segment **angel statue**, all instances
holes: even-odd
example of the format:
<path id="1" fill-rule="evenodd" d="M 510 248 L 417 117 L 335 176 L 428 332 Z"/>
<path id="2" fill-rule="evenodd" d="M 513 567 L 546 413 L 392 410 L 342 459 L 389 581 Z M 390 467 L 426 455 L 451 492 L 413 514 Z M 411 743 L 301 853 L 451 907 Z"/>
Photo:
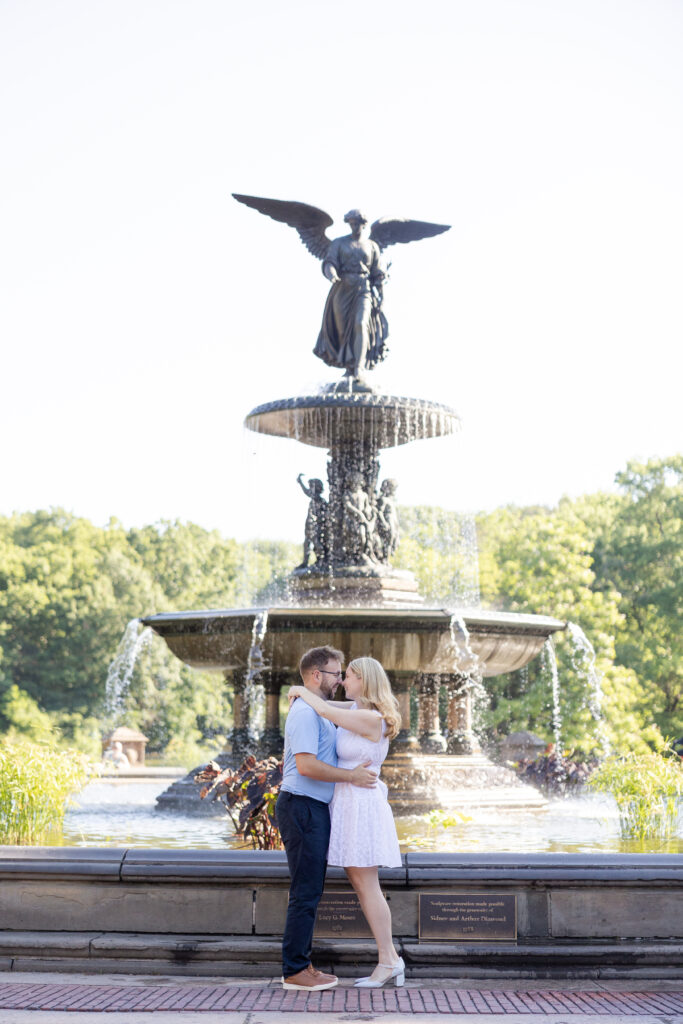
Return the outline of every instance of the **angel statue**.
<path id="1" fill-rule="evenodd" d="M 366 237 L 367 219 L 358 209 L 351 209 L 344 218 L 352 233 L 335 239 L 328 238 L 326 231 L 334 222 L 323 210 L 303 203 L 232 194 L 236 200 L 275 220 L 295 228 L 307 249 L 322 262 L 322 271 L 332 285 L 327 299 L 321 329 L 313 352 L 328 365 L 344 369 L 348 377 L 359 378 L 363 370 L 370 369 L 385 358 L 388 323 L 382 310 L 384 273 L 381 262 L 381 253 L 389 245 L 408 242 L 436 235 L 448 230 L 450 226 L 406 219 L 381 218 L 374 222 Z"/>

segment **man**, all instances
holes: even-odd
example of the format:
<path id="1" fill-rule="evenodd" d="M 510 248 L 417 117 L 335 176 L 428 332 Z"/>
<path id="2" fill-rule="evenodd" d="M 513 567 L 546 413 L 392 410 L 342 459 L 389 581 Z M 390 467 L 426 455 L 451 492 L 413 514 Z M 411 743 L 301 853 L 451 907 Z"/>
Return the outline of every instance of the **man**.
<path id="1" fill-rule="evenodd" d="M 335 782 L 344 781 L 367 789 L 376 785 L 377 773 L 363 765 L 350 770 L 337 768 L 335 725 L 318 716 L 303 700 L 294 701 L 286 722 L 282 787 L 276 805 L 276 817 L 286 852 L 291 879 L 287 915 L 282 945 L 283 967 L 283 987 L 288 990 L 315 991 L 334 987 L 338 980 L 335 976 L 317 971 L 310 962 L 313 932 L 318 904 L 323 892 L 330 832 L 329 804 L 333 795 Z M 342 653 L 328 646 L 310 649 L 301 658 L 299 669 L 304 686 L 328 701 L 342 679 Z"/>

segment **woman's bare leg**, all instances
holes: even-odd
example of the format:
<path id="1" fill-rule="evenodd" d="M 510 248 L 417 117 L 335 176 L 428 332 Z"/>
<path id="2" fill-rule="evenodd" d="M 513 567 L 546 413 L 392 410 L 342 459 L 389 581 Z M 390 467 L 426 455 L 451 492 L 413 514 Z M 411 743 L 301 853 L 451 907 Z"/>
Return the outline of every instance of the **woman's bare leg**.
<path id="1" fill-rule="evenodd" d="M 378 876 L 378 867 L 346 867 L 345 871 L 358 897 L 364 914 L 367 920 L 378 948 L 378 965 L 371 976 L 377 979 L 389 977 L 390 972 L 379 967 L 379 965 L 394 966 L 399 958 L 393 943 L 391 915 L 388 905 L 381 891 Z"/>

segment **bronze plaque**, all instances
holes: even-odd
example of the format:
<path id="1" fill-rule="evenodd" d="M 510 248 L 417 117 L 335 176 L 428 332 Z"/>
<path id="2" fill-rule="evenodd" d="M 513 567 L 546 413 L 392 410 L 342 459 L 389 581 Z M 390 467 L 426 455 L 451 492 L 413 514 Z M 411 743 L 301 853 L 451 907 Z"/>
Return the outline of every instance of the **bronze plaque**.
<path id="1" fill-rule="evenodd" d="M 517 930 L 516 895 L 487 893 L 483 894 L 419 893 L 419 941 L 462 940 L 517 941 Z"/>
<path id="2" fill-rule="evenodd" d="M 356 894 L 352 892 L 325 892 L 319 902 L 314 933 L 315 937 L 324 938 L 340 937 L 347 938 L 371 938 L 372 934 L 362 911 Z"/>

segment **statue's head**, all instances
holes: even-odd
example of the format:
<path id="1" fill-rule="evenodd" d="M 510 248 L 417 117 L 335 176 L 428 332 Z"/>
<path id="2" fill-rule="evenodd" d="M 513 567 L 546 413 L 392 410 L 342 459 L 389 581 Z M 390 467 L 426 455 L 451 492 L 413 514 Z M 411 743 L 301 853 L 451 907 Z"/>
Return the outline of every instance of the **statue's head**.
<path id="1" fill-rule="evenodd" d="M 386 478 L 382 483 L 380 489 L 380 493 L 384 495 L 395 495 L 398 485 L 396 480 L 391 478 Z"/>
<path id="2" fill-rule="evenodd" d="M 353 208 L 344 215 L 344 222 L 348 223 L 352 225 L 355 221 L 362 226 L 366 225 L 368 221 L 367 217 L 358 209 Z"/>
<path id="3" fill-rule="evenodd" d="M 311 478 L 309 481 L 309 486 L 314 495 L 318 496 L 323 493 L 324 486 L 322 481 L 318 478 Z"/>

